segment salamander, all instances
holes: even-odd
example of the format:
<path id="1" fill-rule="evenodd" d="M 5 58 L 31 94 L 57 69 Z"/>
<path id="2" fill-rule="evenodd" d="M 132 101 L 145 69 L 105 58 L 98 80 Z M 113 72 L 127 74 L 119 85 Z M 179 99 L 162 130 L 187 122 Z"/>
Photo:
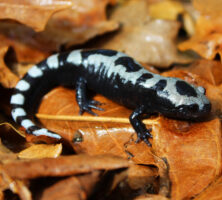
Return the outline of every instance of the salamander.
<path id="1" fill-rule="evenodd" d="M 76 89 L 76 99 L 80 110 L 80 114 L 87 112 L 93 115 L 97 115 L 91 109 L 104 110 L 99 107 L 100 102 L 92 100 L 88 94 L 88 90 L 101 94 L 108 98 L 133 110 L 132 114 L 128 118 L 138 137 L 137 141 L 143 140 L 150 146 L 149 138 L 152 138 L 151 130 L 147 129 L 142 120 L 144 116 L 148 117 L 155 113 L 159 113 L 167 117 L 185 120 L 199 120 L 205 118 L 209 113 L 211 109 L 211 104 L 205 95 L 205 90 L 203 87 L 190 84 L 179 78 L 165 77 L 151 72 L 143 68 L 137 61 L 123 53 L 118 51 L 102 49 L 94 50 L 74 50 L 70 52 L 65 52 L 52 55 L 38 64 L 33 66 L 17 84 L 10 101 L 12 108 L 12 117 L 17 123 L 25 128 L 27 133 L 37 136 L 46 136 L 60 140 L 62 136 L 45 128 L 38 127 L 32 119 L 32 116 L 43 95 L 53 88 L 60 85 L 72 87 Z"/>

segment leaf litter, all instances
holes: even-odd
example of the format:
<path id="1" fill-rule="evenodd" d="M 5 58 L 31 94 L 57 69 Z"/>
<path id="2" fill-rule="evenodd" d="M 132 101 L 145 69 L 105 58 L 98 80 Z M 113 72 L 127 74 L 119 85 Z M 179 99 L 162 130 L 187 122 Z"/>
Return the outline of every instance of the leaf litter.
<path id="1" fill-rule="evenodd" d="M 167 1 L 119 1 L 115 0 L 93 1 L 67 0 L 63 1 L 9 1 L 0 3 L 1 14 L 0 29 L 1 44 L 0 49 L 1 64 L 0 77 L 2 99 L 0 108 L 3 115 L 1 122 L 9 122 L 9 107 L 4 99 L 9 99 L 10 91 L 31 65 L 45 58 L 54 52 L 76 48 L 72 45 L 82 45 L 90 39 L 108 32 L 114 32 L 91 41 L 85 46 L 92 48 L 110 48 L 124 51 L 143 63 L 146 68 L 151 69 L 149 65 L 153 65 L 158 68 L 170 68 L 165 72 L 161 73 L 154 69 L 155 73 L 159 73 L 165 76 L 179 77 L 193 84 L 204 86 L 206 90 L 206 94 L 212 102 L 212 112 L 207 121 L 194 123 L 190 122 L 168 119 L 162 116 L 154 116 L 146 122 L 147 128 L 152 128 L 153 139 L 150 140 L 152 148 L 148 147 L 144 142 L 136 143 L 136 135 L 128 120 L 131 111 L 99 95 L 95 95 L 95 99 L 102 102 L 105 112 L 98 112 L 99 116 L 108 121 L 96 120 L 92 121 L 87 113 L 82 116 L 77 115 L 79 111 L 75 99 L 75 90 L 59 87 L 49 92 L 43 99 L 37 113 L 52 116 L 75 116 L 79 121 L 56 120 L 39 118 L 41 125 L 60 134 L 64 139 L 63 144 L 53 144 L 53 141 L 48 140 L 51 144 L 35 144 L 38 140 L 27 135 L 25 139 L 8 126 L 0 126 L 0 199 L 9 199 L 16 198 L 29 200 L 34 199 L 87 199 L 91 197 L 98 199 L 166 199 L 220 199 L 221 165 L 221 126 L 220 122 L 222 106 L 221 61 L 213 60 L 220 51 L 220 20 L 219 7 L 216 1 L 204 1 L 209 6 L 203 7 L 199 0 L 187 4 L 202 13 L 195 19 L 183 3 Z M 177 44 L 181 39 L 179 35 L 182 27 L 190 39 L 179 44 L 179 50 L 186 50 L 191 49 L 203 57 L 198 59 L 188 54 L 178 53 Z M 108 4 L 115 5 L 107 18 L 106 9 Z M 30 18 L 34 8 L 38 18 Z M 183 14 L 183 23 L 177 18 Z M 185 27 L 185 23 L 191 23 L 189 28 Z M 197 30 L 193 36 L 194 25 Z M 162 13 L 162 7 L 167 11 Z M 118 119 L 124 119 L 124 124 Z M 111 122 L 114 117 L 117 121 Z M 23 133 L 24 129 L 17 130 Z"/>

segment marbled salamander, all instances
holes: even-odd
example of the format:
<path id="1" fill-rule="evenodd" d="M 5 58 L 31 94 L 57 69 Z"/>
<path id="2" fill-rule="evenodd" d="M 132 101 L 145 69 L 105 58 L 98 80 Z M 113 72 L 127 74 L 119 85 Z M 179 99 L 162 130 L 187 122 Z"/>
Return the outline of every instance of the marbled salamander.
<path id="1" fill-rule="evenodd" d="M 30 115 L 34 112 L 34 105 L 38 105 L 36 102 L 46 93 L 51 89 L 59 85 L 70 86 L 76 88 L 76 97 L 80 110 L 81 115 L 85 111 L 92 114 L 96 114 L 91 109 L 103 110 L 97 106 L 101 104 L 96 101 L 90 100 L 86 94 L 88 89 L 101 94 L 129 108 L 134 109 L 130 117 L 130 121 L 138 136 L 138 140 L 143 140 L 148 144 L 150 144 L 147 138 L 151 138 L 150 130 L 147 130 L 142 121 L 144 114 L 149 116 L 154 113 L 160 113 L 168 117 L 191 120 L 200 119 L 207 116 L 211 109 L 211 105 L 205 94 L 205 89 L 202 87 L 197 87 L 177 78 L 165 77 L 152 73 L 145 69 L 137 62 L 130 57 L 120 52 L 100 49 L 101 50 L 76 50 L 66 53 L 55 54 L 31 68 L 24 77 L 19 81 L 11 98 L 12 116 L 15 121 L 26 129 L 27 133 L 37 136 L 46 136 L 58 139 L 61 139 L 61 136 L 46 129 L 38 127 L 31 119 Z"/>

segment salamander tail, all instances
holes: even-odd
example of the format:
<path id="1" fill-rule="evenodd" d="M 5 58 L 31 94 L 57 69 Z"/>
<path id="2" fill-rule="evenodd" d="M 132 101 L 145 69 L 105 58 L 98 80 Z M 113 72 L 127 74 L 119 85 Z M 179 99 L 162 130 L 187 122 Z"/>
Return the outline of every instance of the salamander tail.
<path id="1" fill-rule="evenodd" d="M 24 80 L 20 80 L 17 85 L 14 93 L 11 97 L 10 103 L 12 108 L 12 116 L 15 122 L 25 128 L 27 133 L 30 134 L 37 136 L 44 136 L 56 139 L 58 140 L 61 139 L 61 136 L 57 134 L 52 132 L 47 129 L 39 127 L 31 120 L 27 113 L 25 109 L 25 94 L 23 90 L 22 92 L 22 89 L 25 90 L 27 86 L 28 88 L 28 83 Z"/>

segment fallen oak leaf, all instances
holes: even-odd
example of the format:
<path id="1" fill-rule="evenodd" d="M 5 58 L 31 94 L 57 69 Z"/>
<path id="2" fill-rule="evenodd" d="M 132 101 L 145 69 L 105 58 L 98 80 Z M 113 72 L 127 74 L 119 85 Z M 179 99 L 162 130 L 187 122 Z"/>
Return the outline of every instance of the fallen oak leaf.
<path id="1" fill-rule="evenodd" d="M 50 18 L 44 31 L 36 32 L 31 28 L 21 24 L 10 22 L 12 21 L 1 21 L 0 26 L 0 39 L 2 44 L 12 47 L 16 54 L 17 61 L 21 63 L 36 63 L 48 57 L 53 52 L 57 52 L 61 50 L 61 46 L 68 48 L 73 45 L 81 44 L 94 37 L 101 34 L 111 31 L 116 30 L 119 26 L 118 22 L 107 20 L 106 15 L 106 5 L 114 3 L 113 0 L 107 0 L 103 1 L 97 0 L 87 0 L 83 1 L 77 0 L 73 0 L 73 5 L 70 9 L 66 9 L 63 11 L 57 12 Z"/>
<path id="2" fill-rule="evenodd" d="M 0 38 L 2 45 L 9 46 L 15 51 L 17 62 L 30 63 L 36 63 L 42 60 L 50 55 L 50 48 L 49 44 L 46 48 L 42 43 L 35 40 L 34 40 L 33 35 L 37 34 L 30 28 L 24 26 L 20 24 L 11 23 L 4 21 L 3 20 L 0 24 Z M 12 29 L 14 34 L 15 33 L 12 38 L 10 35 Z M 14 71 L 18 71 L 15 68 Z"/>
<path id="3" fill-rule="evenodd" d="M 96 36 L 97 35 L 101 35 L 107 32 L 110 32 L 118 29 L 120 24 L 115 21 L 107 19 L 106 10 L 107 5 L 111 4 L 115 4 L 115 1 L 111 0 L 87 0 L 83 1 L 79 0 L 73 0 L 74 6 L 70 9 L 59 12 L 52 16 L 45 31 L 42 36 L 50 41 L 53 41 L 56 46 L 57 44 L 57 49 L 59 49 L 58 44 L 62 44 L 67 48 L 71 47 L 74 45 L 82 44 L 88 40 Z"/>
<path id="4" fill-rule="evenodd" d="M 17 129 L 11 124 L 7 122 L 2 122 L 4 123 L 0 123 L 0 126 L 4 126 L 4 125 L 8 126 L 21 136 L 24 137 L 25 137 L 25 134 Z"/>
<path id="5" fill-rule="evenodd" d="M 167 159 L 169 166 L 169 174 L 172 186 L 171 195 L 172 199 L 188 199 L 198 194 L 206 188 L 221 172 L 221 126 L 218 119 L 211 120 L 206 122 L 196 123 L 190 124 L 189 122 L 185 122 L 167 119 L 162 118 L 159 124 L 154 126 L 153 131 L 153 149 L 156 155 Z"/>
<path id="6" fill-rule="evenodd" d="M 218 16 L 214 17 L 210 16 L 200 16 L 197 21 L 196 26 L 196 31 L 194 35 L 189 39 L 188 40 L 183 42 L 178 45 L 179 50 L 184 51 L 188 50 L 192 50 L 194 51 L 204 58 L 208 59 L 213 60 L 217 54 L 219 54 L 221 58 L 222 54 L 221 39 L 222 39 L 221 26 L 221 20 L 222 16 Z"/>
<path id="7" fill-rule="evenodd" d="M 172 190 L 171 195 L 172 199 L 182 199 L 186 198 L 188 199 L 198 194 L 206 188 L 221 172 L 221 125 L 218 118 L 212 119 L 208 119 L 208 121 L 192 123 L 186 121 L 172 120 L 164 118 L 160 118 L 159 124 L 153 126 L 153 149 L 155 154 L 159 157 L 167 159 L 169 166 L 169 174 L 172 185 Z M 181 78 L 192 84 L 200 85 L 206 88 L 206 94 L 209 98 L 213 106 L 212 112 L 215 113 L 217 109 L 221 110 L 221 96 L 220 88 L 211 84 L 203 79 L 199 76 L 182 70 L 174 70 L 162 73 L 161 75 Z"/>
<path id="8" fill-rule="evenodd" d="M 11 151 L 6 147 L 2 144 L 1 137 L 0 139 L 0 163 L 5 163 L 9 162 L 13 160 L 16 160 L 17 159 L 17 155 Z"/>
<path id="9" fill-rule="evenodd" d="M 31 193 L 26 185 L 25 181 L 17 180 L 15 180 L 8 175 L 4 170 L 1 164 L 0 166 L 0 190 L 3 191 L 7 189 L 10 189 L 13 193 L 18 194 L 21 200 L 32 200 Z"/>
<path id="10" fill-rule="evenodd" d="M 185 11 L 185 10 L 181 2 L 165 0 L 165 1 L 156 2 L 151 4 L 149 7 L 149 12 L 151 17 L 161 19 L 173 20 L 177 20 L 177 18 L 179 14 L 183 14 Z"/>
<path id="11" fill-rule="evenodd" d="M 54 176 L 63 176 L 74 175 L 78 174 L 87 173 L 97 170 L 111 170 L 123 168 L 127 168 L 129 166 L 129 162 L 119 157 L 106 155 L 106 156 L 102 155 L 98 156 L 92 156 L 81 154 L 83 155 L 62 156 L 55 158 L 48 158 L 29 160 L 20 160 L 12 162 L 2 165 L 3 168 L 8 175 L 13 178 L 20 179 L 31 179 L 39 177 Z"/>
<path id="12" fill-rule="evenodd" d="M 192 2 L 195 8 L 199 11 L 201 15 L 198 17 L 196 25 L 196 31 L 194 35 L 190 39 L 179 44 L 178 48 L 182 51 L 191 50 L 195 51 L 196 52 L 203 57 L 209 59 L 213 60 L 217 54 L 222 55 L 221 39 L 222 37 L 221 20 L 222 16 L 220 10 L 222 9 L 220 9 L 222 5 L 220 1 L 214 0 L 205 0 L 201 1 L 199 0 L 195 0 Z"/>
<path id="13" fill-rule="evenodd" d="M 151 17 L 158 19 L 174 20 L 178 20 L 178 16 L 181 16 L 183 21 L 183 25 L 185 30 L 189 35 L 193 35 L 195 31 L 195 26 L 194 21 L 189 12 L 187 11 L 186 10 L 186 6 L 181 2 L 166 0 L 164 1 L 157 2 L 151 3 L 151 5 L 149 7 L 149 12 Z"/>
<path id="14" fill-rule="evenodd" d="M 15 87 L 15 86 L 17 83 L 19 79 L 16 75 L 12 73 L 6 65 L 4 61 L 5 54 L 7 53 L 9 47 L 7 46 L 1 46 L 0 49 L 0 83 L 1 83 L 3 87 L 7 88 L 11 88 Z"/>
<path id="15" fill-rule="evenodd" d="M 196 9 L 203 14 L 210 15 L 220 15 L 221 13 L 221 7 L 222 5 L 221 1 L 215 0 L 195 0 L 192 2 L 195 9 Z"/>
<path id="16" fill-rule="evenodd" d="M 171 184 L 169 174 L 169 169 L 170 167 L 168 163 L 167 159 L 163 158 L 162 159 L 156 156 L 155 157 L 155 164 L 158 168 L 159 174 L 159 189 L 158 194 L 165 197 L 169 197 L 171 192 Z"/>
<path id="17" fill-rule="evenodd" d="M 156 167 L 143 165 L 131 164 L 129 168 L 120 172 L 115 174 L 110 188 L 107 193 L 110 194 L 111 192 L 111 198 L 114 194 L 113 200 L 120 193 L 121 197 L 121 199 L 128 199 L 137 196 L 141 194 L 147 193 L 156 193 L 158 190 L 158 171 Z"/>
<path id="18" fill-rule="evenodd" d="M 153 185 L 157 177 L 159 176 L 157 168 L 153 168 L 149 166 L 141 165 L 133 164 L 135 165 L 131 165 L 126 171 L 127 175 L 127 180 L 126 180 L 129 185 L 131 189 L 136 190 L 140 189 L 145 191 L 148 184 Z"/>
<path id="19" fill-rule="evenodd" d="M 205 200 L 207 199 L 218 200 L 222 198 L 222 192 L 221 194 L 222 186 L 222 178 L 221 176 L 210 184 L 208 188 L 195 197 L 194 200 Z"/>
<path id="20" fill-rule="evenodd" d="M 43 99 L 39 108 L 39 113 L 46 113 L 52 115 L 62 115 L 75 116 L 80 121 L 60 121 L 40 119 L 43 126 L 53 131 L 58 133 L 69 142 L 77 153 L 86 153 L 91 155 L 95 155 L 107 153 L 133 159 L 137 163 L 149 164 L 153 163 L 153 156 L 148 146 L 142 142 L 135 144 L 136 138 L 137 137 L 133 128 L 128 122 L 128 118 L 132 111 L 100 95 L 96 95 L 94 99 L 103 103 L 102 107 L 106 110 L 99 113 L 101 117 L 93 117 L 86 113 L 81 117 L 79 114 L 79 109 L 76 101 L 75 100 L 75 92 L 69 89 L 58 87 L 47 94 Z M 128 124 L 108 122 L 97 120 L 102 118 L 107 120 L 115 118 L 119 120 L 118 118 L 123 118 Z M 150 119 L 149 121 L 148 128 L 157 122 L 156 119 Z M 87 119 L 89 116 L 90 121 L 82 121 Z M 94 120 L 90 122 L 91 119 Z"/>
<path id="21" fill-rule="evenodd" d="M 100 180 L 99 177 L 101 173 L 102 172 L 96 171 L 94 171 L 94 172 L 76 177 L 73 176 L 69 177 L 57 182 L 51 186 L 45 189 L 42 194 L 40 200 L 51 200 L 62 199 L 71 200 L 75 199 L 76 200 L 80 200 L 87 199 L 91 194 L 94 188 L 96 183 Z"/>
<path id="22" fill-rule="evenodd" d="M 221 84 L 222 82 L 222 65 L 220 61 L 214 60 L 198 60 L 194 62 L 189 66 L 185 68 L 186 67 L 181 68 L 185 71 L 192 72 L 190 73 L 195 74 L 201 77 L 201 79 L 203 79 L 207 81 L 211 84 L 217 86 Z"/>
<path id="23" fill-rule="evenodd" d="M 96 45 L 97 48 L 113 49 L 124 52 L 129 55 L 136 59 L 137 61 L 150 64 L 157 66 L 161 68 L 165 68 L 169 67 L 173 63 L 188 63 L 192 61 L 192 59 L 184 55 L 178 53 L 175 40 L 180 26 L 179 22 L 175 21 L 151 19 L 149 15 L 148 9 L 149 5 L 147 1 L 143 0 L 139 1 L 132 0 L 127 2 L 124 6 L 117 8 L 112 14 L 110 19 L 118 21 L 122 24 L 122 28 L 119 31 L 112 35 L 108 38 L 101 39 Z M 94 49 L 96 44 L 93 44 Z"/>
<path id="24" fill-rule="evenodd" d="M 25 1 L 18 1 L 20 0 L 12 1 L 4 0 L 0 2 L 0 19 L 11 19 L 19 22 L 31 27 L 36 31 L 40 31 L 44 30 L 44 28 L 52 14 L 60 10 L 65 9 L 71 7 L 73 3 L 72 2 L 71 0 L 59 0 L 47 1 L 43 0 Z"/>
<path id="25" fill-rule="evenodd" d="M 136 200 L 171 200 L 168 198 L 160 195 L 152 194 L 144 194 L 146 195 L 141 195 L 133 199 Z"/>
<path id="26" fill-rule="evenodd" d="M 37 144 L 30 146 L 31 147 L 25 149 L 18 153 L 18 157 L 21 159 L 31 159 L 48 158 L 55 158 L 59 156 L 61 154 L 62 150 L 62 144 Z"/>

